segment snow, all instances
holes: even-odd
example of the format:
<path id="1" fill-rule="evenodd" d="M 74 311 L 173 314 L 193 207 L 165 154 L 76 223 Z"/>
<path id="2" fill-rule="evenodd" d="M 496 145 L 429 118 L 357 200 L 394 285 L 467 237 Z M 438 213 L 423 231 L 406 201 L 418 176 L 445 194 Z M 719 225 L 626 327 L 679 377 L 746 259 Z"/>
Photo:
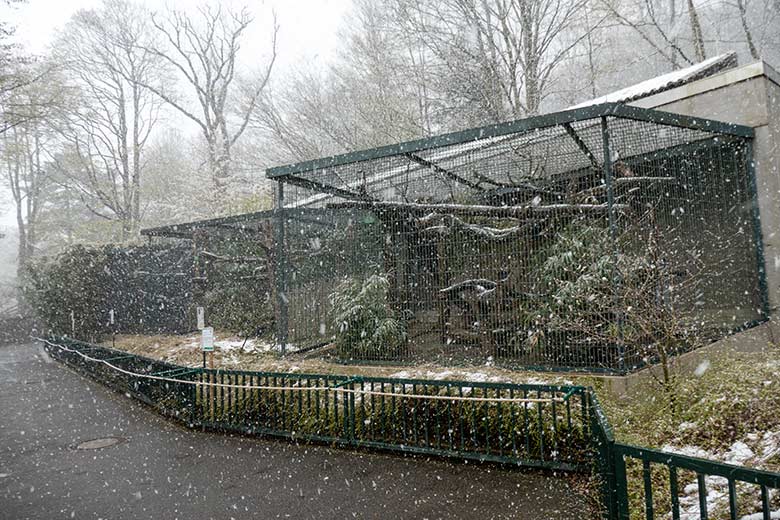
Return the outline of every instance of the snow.
<path id="1" fill-rule="evenodd" d="M 426 226 L 423 231 L 445 234 L 454 229 L 466 231 L 488 240 L 500 240 L 522 232 L 524 228 L 520 226 L 516 226 L 505 228 L 498 228 L 467 223 L 453 215 L 441 215 L 435 212 L 432 212 L 427 215 L 418 219 L 418 223 Z M 432 225 L 428 225 L 432 221 L 438 219 L 444 222 L 449 222 L 449 226 L 445 224 Z"/>
<path id="2" fill-rule="evenodd" d="M 709 360 L 703 360 L 697 367 L 694 372 L 694 376 L 700 377 L 709 369 L 710 365 L 711 364 Z"/>
<path id="3" fill-rule="evenodd" d="M 682 422 L 679 426 L 677 430 L 681 432 L 689 430 L 696 427 L 696 423 L 692 422 Z"/>
<path id="4" fill-rule="evenodd" d="M 214 344 L 215 349 L 221 352 L 229 354 L 240 352 L 249 354 L 254 353 L 262 353 L 280 350 L 280 346 L 275 344 L 255 339 L 231 338 L 225 339 L 215 339 Z M 196 349 L 200 349 L 200 336 L 192 336 L 187 339 L 190 341 L 186 344 L 186 348 Z M 290 352 L 296 351 L 298 347 L 288 344 L 285 349 Z"/>
<path id="5" fill-rule="evenodd" d="M 449 380 L 459 380 L 475 382 L 517 383 L 517 380 L 490 374 L 480 371 L 464 369 L 419 369 L 417 370 L 404 370 L 389 374 L 391 378 L 414 379 Z M 523 379 L 523 384 L 556 385 L 573 385 L 573 381 L 565 379 L 563 380 L 556 378 L 546 379 L 534 376 L 530 376 Z M 463 391 L 468 391 L 465 387 Z"/>
<path id="6" fill-rule="evenodd" d="M 695 446 L 690 446 L 676 447 L 672 445 L 667 445 L 662 446 L 662 450 L 670 453 L 688 456 L 690 457 L 707 458 L 713 459 L 717 457 L 702 448 Z"/>
<path id="7" fill-rule="evenodd" d="M 607 103 L 621 103 L 628 102 L 679 86 L 702 77 L 712 75 L 727 67 L 729 61 L 735 58 L 735 52 L 729 52 L 706 60 L 694 65 L 652 78 L 605 95 L 581 103 L 568 108 L 573 109 Z"/>
<path id="8" fill-rule="evenodd" d="M 765 461 L 780 453 L 780 431 L 766 431 L 760 443 L 761 453 L 760 457 L 761 461 Z"/>
<path id="9" fill-rule="evenodd" d="M 755 453 L 742 441 L 736 441 L 726 453 L 724 454 L 723 461 L 731 464 L 740 465 L 744 465 L 749 460 L 755 457 Z"/>
<path id="10" fill-rule="evenodd" d="M 744 466 L 760 466 L 765 462 L 780 451 L 780 431 L 768 431 L 761 436 L 754 434 L 746 434 L 746 440 L 753 443 L 753 447 L 749 446 L 747 442 L 740 440 L 735 441 L 725 452 L 719 454 L 713 453 L 696 446 L 686 446 L 678 447 L 670 445 L 663 446 L 663 451 L 695 457 L 721 461 L 730 464 Z M 705 481 L 707 492 L 707 507 L 710 514 L 716 511 L 728 511 L 728 480 L 722 477 L 706 476 Z M 698 484 L 694 481 L 683 486 L 683 494 L 680 498 L 681 520 L 692 520 L 700 518 Z M 745 520 L 763 519 L 760 512 L 740 517 Z M 780 519 L 780 511 L 771 512 L 771 518 Z M 757 495 L 755 507 L 760 507 L 759 499 Z"/>

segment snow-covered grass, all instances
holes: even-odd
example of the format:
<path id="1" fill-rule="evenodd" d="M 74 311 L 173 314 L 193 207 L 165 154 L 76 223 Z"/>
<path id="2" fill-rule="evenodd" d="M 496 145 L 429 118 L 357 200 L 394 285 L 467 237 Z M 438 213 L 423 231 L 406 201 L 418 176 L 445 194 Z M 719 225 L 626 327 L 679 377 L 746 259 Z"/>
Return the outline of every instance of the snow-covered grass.
<path id="1" fill-rule="evenodd" d="M 736 441 L 725 450 L 718 452 L 708 451 L 696 446 L 688 445 L 680 447 L 672 445 L 663 446 L 664 451 L 712 460 L 716 460 L 735 465 L 748 466 L 766 467 L 768 461 L 774 458 L 780 450 L 780 431 L 767 431 L 762 434 L 749 434 L 748 439 L 754 447 L 752 449 L 747 443 L 740 440 Z M 706 476 L 705 481 L 707 492 L 707 510 L 715 514 L 724 513 L 728 510 L 728 480 L 722 477 L 712 476 Z M 680 499 L 681 513 L 681 520 L 693 520 L 701 517 L 699 504 L 698 487 L 696 481 L 692 479 L 690 483 L 684 484 L 683 495 Z M 758 506 L 757 488 L 738 483 L 737 488 L 743 507 L 754 507 Z M 753 518 L 756 513 L 751 513 L 740 517 L 746 519 Z M 775 497 L 775 491 L 770 491 L 770 498 Z M 762 518 L 759 514 L 756 518 Z"/>
<path id="2" fill-rule="evenodd" d="M 703 361 L 691 374 L 679 375 L 669 393 L 656 382 L 650 380 L 621 399 L 600 391 L 599 396 L 620 441 L 641 446 L 653 447 L 680 454 L 773 471 L 780 471 L 780 365 L 777 361 L 777 350 L 764 353 L 732 354 Z M 679 472 L 681 519 L 699 518 L 699 496 L 694 473 Z M 728 510 L 728 481 L 719 477 L 706 477 L 709 518 L 724 518 Z M 757 486 L 738 484 L 737 489 L 740 518 L 750 519 L 760 506 L 760 491 Z M 642 513 L 641 467 L 633 467 L 632 501 L 638 513 Z M 668 475 L 662 472 L 652 478 L 655 486 L 668 495 Z M 780 494 L 773 493 L 770 498 L 773 509 L 780 510 Z M 668 510 L 669 503 L 661 503 L 657 511 Z"/>
<path id="3" fill-rule="evenodd" d="M 700 366 L 707 364 L 707 369 L 677 376 L 670 390 L 665 390 L 656 381 L 648 380 L 621 399 L 601 391 L 599 395 L 619 439 L 630 443 L 659 448 L 666 446 L 693 446 L 711 453 L 722 454 L 721 460 L 726 460 L 725 447 L 737 446 L 739 440 L 756 453 L 764 452 L 760 445 L 765 433 L 780 431 L 780 365 L 776 362 L 777 351 L 763 353 L 737 354 L 706 360 Z M 756 463 L 780 468 L 780 456 L 773 454 Z"/>
<path id="4" fill-rule="evenodd" d="M 201 339 L 200 334 L 190 334 L 186 335 L 158 335 L 152 336 L 122 335 L 116 337 L 116 347 L 123 350 L 184 365 L 197 366 L 202 362 Z M 215 365 L 227 368 L 242 368 L 257 357 L 272 356 L 279 351 L 278 346 L 267 340 L 256 338 L 243 339 L 234 335 L 217 331 L 214 340 Z M 104 344 L 110 345 L 110 340 Z"/>
<path id="5" fill-rule="evenodd" d="M 249 339 L 245 344 L 242 338 L 215 331 L 215 366 L 232 369 L 283 372 L 311 373 L 423 379 L 563 385 L 580 384 L 580 378 L 559 374 L 521 371 L 498 367 L 490 360 L 479 365 L 451 367 L 434 364 L 389 366 L 347 365 L 331 362 L 316 355 L 309 356 L 301 354 L 283 357 L 279 356 L 278 347 L 266 339 Z M 116 337 L 116 348 L 130 352 L 187 366 L 199 366 L 202 362 L 200 346 L 200 336 L 196 334 L 182 335 L 122 335 Z M 288 352 L 293 352 L 294 348 L 288 344 Z M 112 341 L 108 340 L 105 345 L 110 346 Z M 588 378 L 584 382 L 589 384 Z"/>
<path id="6" fill-rule="evenodd" d="M 392 373 L 389 377 L 409 379 L 454 380 L 473 382 L 486 382 L 505 383 L 518 382 L 517 378 L 504 373 L 500 370 L 493 370 L 487 371 L 474 368 L 453 368 L 429 366 L 419 368 L 409 368 Z M 551 375 L 544 375 L 536 373 L 523 373 L 522 382 L 526 384 L 547 384 L 570 385 L 577 384 L 570 378 Z"/>

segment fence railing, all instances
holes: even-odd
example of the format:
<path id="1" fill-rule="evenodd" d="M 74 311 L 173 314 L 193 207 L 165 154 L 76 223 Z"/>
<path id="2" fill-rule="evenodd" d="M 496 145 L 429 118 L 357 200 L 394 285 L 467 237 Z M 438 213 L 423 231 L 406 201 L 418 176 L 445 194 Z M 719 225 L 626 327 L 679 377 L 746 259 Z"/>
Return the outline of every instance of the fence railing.
<path id="1" fill-rule="evenodd" d="M 540 385 L 218 370 L 185 367 L 65 338 L 44 342 L 50 355 L 111 388 L 127 394 L 192 427 L 296 439 L 345 446 L 377 448 L 423 454 L 481 460 L 569 471 L 590 470 L 597 479 L 605 519 L 654 518 L 711 518 L 710 490 L 724 485 L 711 479 L 724 478 L 728 496 L 728 518 L 771 519 L 773 503 L 780 501 L 780 474 L 747 468 L 618 443 L 593 391 L 581 386 Z M 689 503 L 697 495 L 698 507 Z"/>
<path id="2" fill-rule="evenodd" d="M 770 498 L 777 502 L 777 496 L 772 497 L 772 490 L 780 489 L 780 474 L 651 449 L 616 443 L 614 448 L 617 519 L 641 518 L 651 519 L 666 516 L 669 510 L 673 520 L 680 520 L 682 512 L 686 518 L 696 517 L 707 520 L 715 513 L 722 517 L 727 514 L 729 519 L 745 518 L 763 520 L 780 517 L 780 505 L 776 506 L 779 511 L 772 512 Z M 727 496 L 724 505 L 714 501 L 722 493 L 716 489 L 722 489 Z M 681 504 L 681 492 L 687 500 L 688 504 Z"/>
<path id="3" fill-rule="evenodd" d="M 767 520 L 780 518 L 780 474 L 678 454 L 616 442 L 610 425 L 593 392 L 588 393 L 589 438 L 593 456 L 593 471 L 599 478 L 603 517 L 610 520 L 672 518 L 672 520 L 722 518 L 752 520 Z M 727 501 L 721 500 L 721 488 L 727 495 Z M 773 512 L 772 501 L 776 504 Z"/>
<path id="4" fill-rule="evenodd" d="M 127 393 L 171 416 L 198 427 L 330 443 L 499 462 L 563 470 L 579 470 L 588 466 L 588 392 L 585 387 L 496 383 L 217 370 L 183 367 L 68 339 L 46 343 L 51 355 L 120 392 Z"/>

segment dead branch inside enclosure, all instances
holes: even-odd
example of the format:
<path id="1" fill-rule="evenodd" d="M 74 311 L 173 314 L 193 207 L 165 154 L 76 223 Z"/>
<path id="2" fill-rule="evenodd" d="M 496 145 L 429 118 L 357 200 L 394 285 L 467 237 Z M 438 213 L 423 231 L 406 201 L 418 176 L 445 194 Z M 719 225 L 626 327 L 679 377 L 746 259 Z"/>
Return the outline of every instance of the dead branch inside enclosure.
<path id="1" fill-rule="evenodd" d="M 764 319 L 760 238 L 756 230 L 749 128 L 614 105 L 603 105 L 272 169 L 267 175 L 278 181 L 284 242 L 276 244 L 277 253 L 284 256 L 283 269 L 276 273 L 287 327 L 277 334 L 300 346 L 335 341 L 341 360 L 499 359 L 526 366 L 626 371 Z M 310 211 L 308 221 L 295 212 Z M 720 282 L 725 276 L 732 282 L 727 288 Z"/>

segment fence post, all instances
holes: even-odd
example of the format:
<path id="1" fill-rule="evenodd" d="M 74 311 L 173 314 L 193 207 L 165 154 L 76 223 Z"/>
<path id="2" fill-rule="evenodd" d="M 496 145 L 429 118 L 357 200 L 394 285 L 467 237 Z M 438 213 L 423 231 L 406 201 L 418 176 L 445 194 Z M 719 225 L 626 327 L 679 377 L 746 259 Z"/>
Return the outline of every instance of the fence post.
<path id="1" fill-rule="evenodd" d="M 288 338 L 288 297 L 286 293 L 286 269 L 285 226 L 284 203 L 284 185 L 280 180 L 277 184 L 276 199 L 274 206 L 275 220 L 276 227 L 275 231 L 274 250 L 276 303 L 277 307 L 277 341 L 279 342 L 281 354 L 285 355 Z"/>
<path id="2" fill-rule="evenodd" d="M 583 401 L 587 403 L 586 411 L 588 415 L 587 420 L 589 427 L 589 437 L 594 456 L 593 466 L 598 473 L 598 476 L 601 480 L 601 496 L 603 503 L 603 519 L 608 520 L 618 520 L 618 509 L 617 490 L 615 470 L 615 443 L 610 431 L 602 425 L 599 415 L 600 409 L 594 393 L 592 389 L 588 389 L 584 395 Z"/>
<path id="3" fill-rule="evenodd" d="M 618 289 L 620 285 L 620 276 L 617 264 L 618 258 L 618 254 L 616 220 L 614 209 L 614 189 L 612 163 L 612 159 L 608 121 L 607 116 L 601 116 L 601 123 L 602 142 L 603 152 L 603 172 L 607 193 L 608 217 L 609 230 L 613 248 L 612 257 L 613 266 L 612 281 L 613 290 L 615 294 L 614 299 L 615 312 L 617 313 L 618 337 L 618 369 L 621 373 L 625 372 L 625 346 L 623 342 L 622 325 L 622 313 L 619 309 L 620 302 L 618 296 Z"/>
<path id="4" fill-rule="evenodd" d="M 612 457 L 612 462 L 614 466 L 614 472 L 615 488 L 614 487 L 617 515 L 618 520 L 629 520 L 629 511 L 626 466 L 624 455 L 619 444 L 613 442 L 611 447 Z"/>
<path id="5" fill-rule="evenodd" d="M 355 400 L 355 381 L 350 384 L 351 393 L 350 391 L 349 407 L 350 427 L 349 436 L 351 444 L 356 444 L 356 423 Z"/>

